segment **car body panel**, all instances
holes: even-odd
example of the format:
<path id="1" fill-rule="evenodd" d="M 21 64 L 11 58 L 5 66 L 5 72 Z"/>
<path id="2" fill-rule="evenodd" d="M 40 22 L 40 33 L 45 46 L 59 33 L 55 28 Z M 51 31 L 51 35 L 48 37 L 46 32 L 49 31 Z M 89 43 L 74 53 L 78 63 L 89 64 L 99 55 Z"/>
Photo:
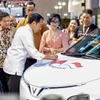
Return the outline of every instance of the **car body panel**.
<path id="1" fill-rule="evenodd" d="M 69 84 L 82 83 L 93 80 L 99 78 L 99 73 L 100 67 L 95 65 L 97 64 L 96 63 L 100 64 L 100 61 L 94 60 L 83 59 L 70 57 L 69 58 L 70 59 L 72 60 L 67 60 L 68 59 L 67 55 L 66 57 L 66 61 L 65 63 L 58 65 L 60 64 L 54 64 L 50 65 L 50 63 L 43 66 L 40 66 L 43 64 L 43 60 L 42 62 L 39 62 L 39 66 L 41 67 L 35 67 L 37 66 L 36 64 L 31 66 L 25 73 L 24 76 L 25 79 L 27 79 L 26 81 L 29 83 L 39 86 L 52 85 L 50 86 L 55 85 L 65 85 Z M 71 66 L 75 66 L 71 63 L 80 63 L 81 67 L 77 68 L 78 67 L 74 68 L 68 67 Z M 55 66 L 60 66 L 59 68 Z M 56 81 L 53 80 L 57 79 L 56 80 Z M 51 66 L 54 65 L 53 67 Z M 66 78 L 67 80 L 64 79 Z M 30 76 L 31 74 L 31 78 Z M 96 74 L 93 74 L 94 73 Z"/>
<path id="2" fill-rule="evenodd" d="M 90 96 L 90 100 L 100 100 L 100 58 L 100 42 L 97 43 L 95 42 L 100 40 L 100 29 L 97 29 L 90 34 L 82 38 L 81 40 L 64 52 L 60 54 L 58 54 L 58 59 L 54 61 L 49 60 L 45 60 L 39 61 L 28 68 L 23 75 L 21 79 L 20 86 L 20 100 L 41 100 L 41 98 L 49 94 L 56 94 L 64 98 L 64 100 L 66 100 L 71 96 L 83 93 L 83 94 L 87 94 Z"/>
<path id="3" fill-rule="evenodd" d="M 42 88 L 43 87 L 47 87 L 45 88 L 52 87 L 58 87 L 58 89 L 44 89 L 37 97 L 35 93 L 31 95 L 28 87 L 26 86 L 27 89 L 24 90 L 24 94 L 22 91 L 20 95 L 21 95 L 21 98 L 23 94 L 25 97 L 25 92 L 27 96 L 27 97 L 31 98 L 29 100 L 35 99 L 33 100 L 38 100 L 42 97 L 46 95 L 52 93 L 50 94 L 55 94 L 60 95 L 67 99 L 69 97 L 76 94 L 83 93 L 87 93 L 91 95 L 91 100 L 99 96 L 100 97 L 100 89 L 98 91 L 98 87 L 100 83 L 100 66 L 95 66 L 97 65 L 95 64 L 98 63 L 98 65 L 100 65 L 100 61 L 98 60 L 83 59 L 71 57 L 65 56 L 63 58 L 63 56 L 59 54 L 58 56 L 59 60 L 57 61 L 62 61 L 67 60 L 67 62 L 63 63 L 64 68 L 60 68 L 62 65 L 58 68 L 54 67 L 53 67 L 49 64 L 53 62 L 51 61 L 45 61 L 39 62 L 33 65 L 27 70 L 26 71 L 23 77 L 25 78 L 27 82 L 34 86 Z M 71 65 L 70 63 L 74 63 L 72 62 L 77 62 L 81 64 L 81 67 L 75 68 L 70 68 L 68 65 L 72 66 Z M 96 84 L 95 88 L 94 85 L 94 84 Z M 20 90 L 23 91 L 23 90 L 24 89 Z M 24 86 L 23 88 L 25 88 Z"/>

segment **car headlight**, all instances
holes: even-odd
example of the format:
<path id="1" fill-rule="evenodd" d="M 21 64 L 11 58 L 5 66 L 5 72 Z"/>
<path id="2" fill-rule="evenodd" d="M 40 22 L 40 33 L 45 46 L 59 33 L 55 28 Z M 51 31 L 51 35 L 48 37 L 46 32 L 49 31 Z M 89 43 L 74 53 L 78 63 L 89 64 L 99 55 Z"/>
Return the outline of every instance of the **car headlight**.
<path id="1" fill-rule="evenodd" d="M 75 95 L 68 98 L 67 100 L 90 100 L 90 96 L 87 94 L 77 94 L 79 95 Z"/>

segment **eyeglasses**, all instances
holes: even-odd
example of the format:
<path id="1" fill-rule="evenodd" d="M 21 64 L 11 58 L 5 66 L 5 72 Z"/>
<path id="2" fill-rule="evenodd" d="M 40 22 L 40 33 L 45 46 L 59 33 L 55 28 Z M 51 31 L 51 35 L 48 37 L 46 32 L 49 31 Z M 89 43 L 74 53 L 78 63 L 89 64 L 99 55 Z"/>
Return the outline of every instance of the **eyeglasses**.
<path id="1" fill-rule="evenodd" d="M 61 23 L 58 21 L 51 21 L 52 24 L 56 24 L 59 25 Z"/>

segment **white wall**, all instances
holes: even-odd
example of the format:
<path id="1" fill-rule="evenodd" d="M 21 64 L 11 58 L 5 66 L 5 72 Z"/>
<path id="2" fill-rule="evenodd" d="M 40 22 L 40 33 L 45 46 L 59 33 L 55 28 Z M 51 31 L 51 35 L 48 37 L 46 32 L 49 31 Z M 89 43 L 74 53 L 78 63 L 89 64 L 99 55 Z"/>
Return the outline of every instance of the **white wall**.
<path id="1" fill-rule="evenodd" d="M 69 0 L 68 3 L 68 12 L 72 13 L 70 14 L 70 18 L 72 18 L 76 16 L 77 17 L 78 17 L 84 8 L 84 7 L 81 6 L 81 4 L 83 0 L 79 0 L 82 1 L 77 3 L 78 4 L 73 5 L 73 1 L 75 0 Z M 76 0 L 76 2 L 77 2 L 77 1 Z"/>
<path id="2" fill-rule="evenodd" d="M 86 0 L 86 9 L 91 9 L 92 1 L 90 0 Z M 93 0 L 95 1 L 97 0 Z M 93 5 L 94 5 L 94 4 L 93 3 Z"/>
<path id="3" fill-rule="evenodd" d="M 83 0 L 80 0 L 82 1 L 74 5 L 73 6 L 73 2 L 75 0 L 69 0 L 68 3 L 68 12 L 75 12 L 81 10 L 83 10 L 85 8 L 81 6 L 81 4 Z M 77 2 L 77 1 L 76 0 L 76 2 Z"/>
<path id="4" fill-rule="evenodd" d="M 74 5 L 73 6 L 73 2 L 74 0 L 69 0 L 68 3 L 68 12 L 72 13 L 71 14 L 70 18 L 75 17 L 73 16 L 77 16 L 78 17 L 85 8 L 85 7 L 80 4 L 84 3 L 84 0 L 76 0 L 76 1 L 80 2 L 78 4 Z M 88 8 L 92 9 L 91 8 L 92 1 L 90 0 L 86 0 L 86 9 L 90 9 Z"/>

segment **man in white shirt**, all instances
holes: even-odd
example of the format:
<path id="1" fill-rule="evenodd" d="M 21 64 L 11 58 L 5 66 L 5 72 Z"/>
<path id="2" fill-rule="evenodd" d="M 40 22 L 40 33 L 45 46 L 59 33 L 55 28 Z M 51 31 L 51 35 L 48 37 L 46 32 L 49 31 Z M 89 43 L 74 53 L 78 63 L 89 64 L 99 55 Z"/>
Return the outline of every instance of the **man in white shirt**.
<path id="1" fill-rule="evenodd" d="M 23 73 L 24 69 L 25 61 L 26 61 L 26 57 L 29 55 L 33 58 L 38 59 L 36 60 L 48 59 L 55 60 L 57 57 L 57 55 L 49 55 L 51 56 L 45 55 L 41 53 L 36 49 L 33 41 L 34 41 L 33 33 L 34 34 L 36 34 L 36 32 L 40 31 L 43 23 L 43 17 L 40 15 L 36 13 L 32 14 L 31 14 L 28 20 L 28 24 L 25 26 L 23 26 L 19 28 L 18 29 L 15 34 L 14 39 L 13 39 L 11 47 L 8 49 L 6 59 L 5 58 L 3 69 L 5 73 L 7 83 L 8 87 L 8 91 L 11 92 L 19 93 L 19 87 L 20 79 Z"/>

